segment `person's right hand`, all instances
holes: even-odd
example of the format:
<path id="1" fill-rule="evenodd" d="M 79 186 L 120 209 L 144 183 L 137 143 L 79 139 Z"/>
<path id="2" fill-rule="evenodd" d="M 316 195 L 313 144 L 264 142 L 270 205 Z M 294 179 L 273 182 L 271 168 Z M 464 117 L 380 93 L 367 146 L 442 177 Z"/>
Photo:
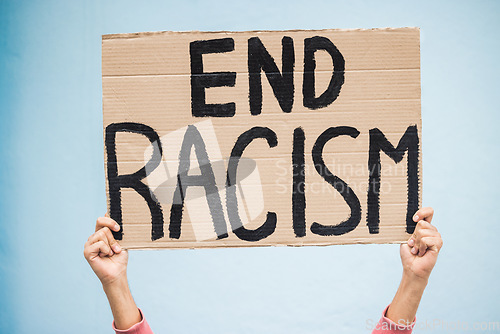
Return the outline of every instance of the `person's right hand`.
<path id="1" fill-rule="evenodd" d="M 104 286 L 111 284 L 120 278 L 126 278 L 126 271 L 128 259 L 128 255 L 127 251 L 122 249 L 112 235 L 111 230 L 115 231 L 119 231 L 119 226 L 115 221 L 108 217 L 99 217 L 96 222 L 95 233 L 90 236 L 84 247 L 84 256 L 99 279 Z"/>

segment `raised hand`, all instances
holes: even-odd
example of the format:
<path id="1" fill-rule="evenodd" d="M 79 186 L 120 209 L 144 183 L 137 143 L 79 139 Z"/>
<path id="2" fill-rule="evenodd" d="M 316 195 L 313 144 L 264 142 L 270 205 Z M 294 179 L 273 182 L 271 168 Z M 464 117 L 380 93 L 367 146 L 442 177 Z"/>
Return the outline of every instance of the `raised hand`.
<path id="1" fill-rule="evenodd" d="M 410 325 L 414 320 L 423 293 L 427 285 L 430 274 L 436 263 L 439 252 L 443 244 L 440 234 L 435 226 L 431 225 L 434 211 L 431 207 L 421 209 L 416 212 L 413 218 L 417 224 L 413 234 L 408 241 L 400 246 L 400 254 L 403 267 L 403 274 L 401 282 L 395 296 L 386 313 L 387 318 L 393 321 L 399 325 Z M 375 331 L 372 333 L 379 333 Z"/>
<path id="2" fill-rule="evenodd" d="M 109 284 L 121 277 L 126 277 L 126 271 L 128 259 L 128 255 L 127 251 L 122 249 L 112 235 L 111 230 L 118 231 L 119 227 L 115 221 L 107 217 L 99 217 L 96 222 L 95 233 L 90 236 L 84 247 L 84 255 L 91 267 L 104 286 Z"/>
<path id="3" fill-rule="evenodd" d="M 441 236 L 436 227 L 431 224 L 434 212 L 433 208 L 427 207 L 417 211 L 414 216 L 414 220 L 417 224 L 413 234 L 406 244 L 402 244 L 400 248 L 400 254 L 403 267 L 404 273 L 409 276 L 413 275 L 417 278 L 427 280 L 437 260 L 438 254 L 443 244 Z"/>

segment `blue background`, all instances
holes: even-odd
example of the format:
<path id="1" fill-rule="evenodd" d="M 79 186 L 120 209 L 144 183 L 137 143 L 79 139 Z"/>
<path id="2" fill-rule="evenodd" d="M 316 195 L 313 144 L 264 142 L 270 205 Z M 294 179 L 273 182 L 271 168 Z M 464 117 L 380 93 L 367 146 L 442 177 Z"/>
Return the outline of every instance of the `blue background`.
<path id="1" fill-rule="evenodd" d="M 499 107 L 500 1 L 482 1 L 248 1 L 14 1 L 0 0 L 0 216 L 0 333 L 109 333 L 112 316 L 99 282 L 82 256 L 84 242 L 93 231 L 95 219 L 106 211 L 102 134 L 101 69 L 101 34 L 167 30 L 228 30 L 357 28 L 419 26 L 421 30 L 424 203 L 436 208 L 435 222 L 446 241 L 417 315 L 423 327 L 437 321 L 434 328 L 414 331 L 443 333 L 456 323 L 472 326 L 477 321 L 500 321 L 499 208 Z M 377 321 L 384 306 L 391 301 L 401 275 L 398 245 L 196 250 L 136 251 L 130 253 L 129 276 L 134 297 L 157 333 L 368 333 L 367 324 Z"/>

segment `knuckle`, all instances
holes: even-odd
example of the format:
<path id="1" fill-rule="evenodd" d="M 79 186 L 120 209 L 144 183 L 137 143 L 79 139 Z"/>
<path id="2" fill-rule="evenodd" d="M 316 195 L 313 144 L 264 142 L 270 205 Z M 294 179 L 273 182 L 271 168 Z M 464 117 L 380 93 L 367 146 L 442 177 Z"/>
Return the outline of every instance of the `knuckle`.
<path id="1" fill-rule="evenodd" d="M 419 226 L 419 230 L 426 229 L 432 228 L 431 227 L 432 225 L 426 221 L 422 220 L 421 221 L 420 220 L 418 224 Z"/>
<path id="2" fill-rule="evenodd" d="M 105 233 L 111 243 L 112 241 L 113 243 L 114 239 L 112 230 L 108 227 L 105 227 Z"/>
<path id="3" fill-rule="evenodd" d="M 415 227 L 413 234 L 416 235 L 418 234 L 421 228 L 421 226 L 420 222 L 418 222 Z"/>
<path id="4" fill-rule="evenodd" d="M 106 237 L 104 230 L 104 228 L 101 229 L 97 232 L 96 233 L 101 239 Z"/>
<path id="5" fill-rule="evenodd" d="M 99 244 L 99 248 L 102 250 L 107 250 L 109 248 L 108 245 L 103 241 L 101 240 L 97 243 Z"/>
<path id="6" fill-rule="evenodd" d="M 427 229 L 423 231 L 425 231 L 425 236 L 427 237 L 431 237 L 435 236 L 434 231 L 431 229 Z"/>
<path id="7" fill-rule="evenodd" d="M 112 245 L 116 242 L 112 234 L 112 232 L 107 226 L 105 232 L 105 233 L 107 237 L 109 243 Z"/>

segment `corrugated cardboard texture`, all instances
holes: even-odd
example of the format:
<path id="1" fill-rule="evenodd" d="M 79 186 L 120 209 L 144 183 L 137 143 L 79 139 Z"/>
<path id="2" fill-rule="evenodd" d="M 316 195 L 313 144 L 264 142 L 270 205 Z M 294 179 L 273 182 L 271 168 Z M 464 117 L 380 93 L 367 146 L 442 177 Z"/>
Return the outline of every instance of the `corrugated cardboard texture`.
<path id="1" fill-rule="evenodd" d="M 112 217 L 122 223 L 122 231 L 115 235 L 126 248 L 181 248 L 291 245 L 295 246 L 361 243 L 392 243 L 407 240 L 413 226 L 407 226 L 408 207 L 416 207 L 421 203 L 422 179 L 419 30 L 415 28 L 398 29 L 224 32 L 166 32 L 104 35 L 102 43 L 102 78 L 108 208 Z M 184 201 L 179 235 L 172 237 L 170 219 L 174 193 L 177 186 L 180 148 L 188 125 L 194 125 L 203 140 L 219 197 L 211 193 L 214 212 L 209 209 L 206 188 L 199 186 L 180 187 Z M 283 45 L 293 40 L 293 103 L 288 99 L 292 112 L 283 112 L 264 70 L 260 71 L 262 90 L 261 114 L 251 115 L 249 100 L 249 58 L 260 59 L 248 53 L 250 39 L 263 45 L 281 73 Z M 139 181 L 150 187 L 163 216 L 163 226 L 156 226 L 153 234 L 152 215 L 144 198 L 127 185 L 116 190 L 116 181 L 110 180 L 110 154 L 115 151 L 118 176 L 132 174 L 144 167 L 151 158 L 154 147 L 144 134 L 118 130 L 114 148 L 110 143 L 112 124 L 125 122 L 141 124 L 152 128 L 161 140 L 163 153 L 154 170 L 145 169 L 149 175 Z M 338 97 L 326 106 L 314 109 L 304 106 L 304 59 L 305 41 L 315 37 L 329 40 L 343 57 L 345 64 L 344 71 L 339 71 L 340 65 L 326 50 L 320 48 L 314 52 L 314 67 L 315 98 L 327 89 L 335 65 L 336 75 L 345 77 Z M 192 79 L 201 76 L 209 77 L 213 72 L 234 72 L 236 78 L 233 86 L 205 88 L 205 104 L 235 103 L 235 112 L 233 117 L 194 117 L 192 109 Z M 237 199 L 238 214 L 243 224 L 238 233 L 228 214 L 228 202 L 234 203 L 233 198 L 225 189 L 229 157 L 238 138 L 253 127 L 268 127 L 267 134 L 275 133 L 277 142 L 273 148 L 264 138 L 253 139 L 243 151 L 232 190 Z M 322 134 L 327 140 L 322 151 L 322 158 L 331 176 L 339 177 L 344 183 L 337 183 L 337 187 L 348 185 L 360 204 L 360 209 L 352 211 L 343 196 L 319 174 L 312 155 L 315 144 Z M 232 51 L 202 54 L 203 74 L 193 73 L 191 68 L 193 42 L 232 38 L 234 47 Z M 395 148 L 407 132 L 416 128 L 418 148 L 404 151 L 401 161 L 377 149 L 377 128 Z M 376 160 L 377 151 L 381 159 L 379 204 L 367 205 L 370 179 L 369 163 Z M 200 175 L 197 152 L 193 146 L 188 154 L 190 162 L 188 175 Z M 371 230 L 367 226 L 369 210 L 374 220 L 379 206 L 378 229 Z M 270 223 L 259 230 L 269 213 L 277 218 L 275 227 Z M 225 228 L 214 226 L 214 215 L 224 222 L 227 235 L 219 233 Z M 337 226 L 352 216 L 354 226 L 346 229 Z M 327 138 L 327 129 L 336 127 L 339 137 Z M 360 133 L 356 137 L 345 134 L 347 127 L 355 128 Z M 294 176 L 301 168 L 294 166 L 304 160 L 304 176 Z M 304 136 L 304 153 L 301 155 L 301 131 Z M 412 166 L 408 169 L 409 151 L 413 154 Z M 292 196 L 294 177 L 298 194 Z M 121 209 L 121 220 L 116 207 L 116 197 Z M 108 207 L 114 195 L 115 209 Z M 295 133 L 295 154 L 293 159 Z"/>

